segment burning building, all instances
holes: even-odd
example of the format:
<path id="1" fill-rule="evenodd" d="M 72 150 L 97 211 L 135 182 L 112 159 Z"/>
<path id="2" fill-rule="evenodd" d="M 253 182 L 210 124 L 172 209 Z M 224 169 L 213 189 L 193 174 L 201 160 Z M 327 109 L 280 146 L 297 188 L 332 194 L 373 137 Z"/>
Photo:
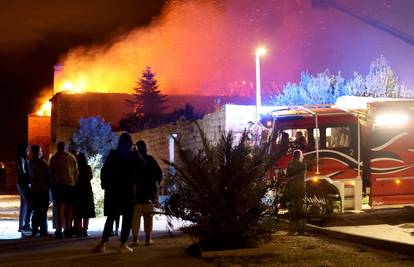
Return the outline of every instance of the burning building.
<path id="1" fill-rule="evenodd" d="M 132 97 L 130 93 L 89 91 L 75 86 L 70 82 L 62 80 L 62 76 L 63 68 L 61 64 L 55 65 L 53 95 L 45 100 L 40 109 L 35 113 L 28 115 L 28 144 L 40 144 L 45 153 L 45 157 L 48 158 L 50 153 L 54 153 L 56 149 L 56 142 L 63 141 L 68 143 L 74 132 L 78 129 L 80 118 L 99 116 L 111 124 L 114 131 L 119 130 L 118 126 L 120 119 L 130 112 L 126 100 Z M 248 104 L 251 99 L 240 96 L 223 96 L 201 95 L 168 95 L 166 104 L 167 108 L 165 112 L 171 112 L 177 109 L 182 108 L 189 102 L 197 112 L 204 114 L 218 110 L 219 106 L 227 103 Z"/>
<path id="2" fill-rule="evenodd" d="M 45 158 L 47 159 L 49 158 L 49 154 L 51 139 L 51 133 L 50 128 L 51 124 L 50 119 L 51 117 L 47 115 L 40 115 L 35 113 L 28 115 L 28 144 L 37 144 L 41 145 Z"/>

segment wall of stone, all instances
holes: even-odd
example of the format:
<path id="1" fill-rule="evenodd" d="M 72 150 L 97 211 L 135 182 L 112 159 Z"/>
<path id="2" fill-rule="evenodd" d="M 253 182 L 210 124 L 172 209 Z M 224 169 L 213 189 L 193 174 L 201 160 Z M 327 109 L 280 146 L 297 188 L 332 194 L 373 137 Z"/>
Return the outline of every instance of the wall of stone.
<path id="1" fill-rule="evenodd" d="M 164 125 L 153 129 L 144 130 L 136 133 L 132 133 L 131 135 L 135 144 L 139 140 L 143 140 L 147 143 L 148 147 L 149 153 L 156 158 L 161 167 L 163 171 L 164 177 L 168 174 L 167 170 L 169 166 L 163 161 L 165 160 L 169 161 L 170 159 L 169 151 L 170 147 L 169 145 L 171 136 L 174 134 L 179 142 L 183 145 L 184 148 L 188 148 L 190 147 L 194 149 L 198 146 L 199 147 L 200 142 L 195 141 L 197 137 L 196 127 L 193 122 L 183 121 L 177 121 L 179 122 Z M 179 160 L 177 152 L 177 148 L 174 144 L 174 158 L 176 161 Z"/>
<path id="2" fill-rule="evenodd" d="M 170 156 L 169 152 L 170 146 L 170 139 L 173 134 L 183 149 L 192 151 L 193 153 L 197 153 L 202 147 L 202 142 L 199 130 L 197 124 L 199 125 L 208 140 L 213 144 L 218 142 L 222 133 L 225 129 L 225 107 L 223 106 L 219 111 L 208 114 L 202 119 L 196 122 L 181 120 L 174 123 L 164 125 L 157 128 L 140 131 L 140 132 L 131 134 L 134 143 L 140 140 L 144 140 L 148 144 L 149 153 L 157 159 L 163 171 L 164 177 L 167 177 L 168 173 L 168 165 L 163 160 L 170 160 Z M 181 164 L 180 157 L 179 159 L 177 144 L 174 144 L 174 162 L 179 165 Z"/>

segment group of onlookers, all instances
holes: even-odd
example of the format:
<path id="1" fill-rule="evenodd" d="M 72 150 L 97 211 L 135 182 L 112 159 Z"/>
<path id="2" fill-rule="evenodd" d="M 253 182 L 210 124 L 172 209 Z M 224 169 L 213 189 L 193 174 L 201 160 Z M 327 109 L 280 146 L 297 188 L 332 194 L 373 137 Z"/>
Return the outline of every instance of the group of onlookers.
<path id="1" fill-rule="evenodd" d="M 62 141 L 57 144 L 57 151 L 51 158 L 49 163 L 44 159 L 41 147 L 37 145 L 30 146 L 26 144 L 20 144 L 18 147 L 18 155 L 16 161 L 18 180 L 17 185 L 20 195 L 20 204 L 19 231 L 25 232 L 30 231 L 35 235 L 48 236 L 48 226 L 47 213 L 49 208 L 50 202 L 53 202 L 53 219 L 56 238 L 70 237 L 74 234 L 81 236 L 87 236 L 88 222 L 89 218 L 95 217 L 95 211 L 92 188 L 91 186 L 92 172 L 84 153 L 74 154 L 65 151 L 65 145 Z M 29 160 L 30 150 L 32 155 Z"/>
<path id="2" fill-rule="evenodd" d="M 140 224 L 141 216 L 144 216 L 145 245 L 149 245 L 153 242 L 151 237 L 152 231 L 152 220 L 155 206 L 158 202 L 158 187 L 162 177 L 162 172 L 157 162 L 152 156 L 148 155 L 147 147 L 144 141 L 139 141 L 134 145 L 130 136 L 128 133 L 123 133 L 120 137 L 116 150 L 111 150 L 101 170 L 101 183 L 102 187 L 105 191 L 104 204 L 104 215 L 107 217 L 102 235 L 101 241 L 94 250 L 96 252 L 105 252 L 106 246 L 106 242 L 109 240 L 114 222 L 119 215 L 122 215 L 122 223 L 120 239 L 121 243 L 120 252 L 130 252 L 133 250 L 126 244 L 132 227 L 133 233 L 133 237 L 132 246 L 138 245 L 138 233 Z"/>
<path id="3" fill-rule="evenodd" d="M 29 161 L 29 147 L 26 143 L 18 146 L 18 155 L 16 161 L 18 177 L 18 187 L 21 202 L 19 224 L 19 231 L 32 231 L 33 236 L 38 233 L 42 236 L 48 236 L 47 219 L 47 212 L 51 201 L 53 201 L 55 237 L 59 239 L 72 237 L 75 233 L 78 236 L 87 236 L 89 218 L 95 217 L 95 209 L 91 181 L 93 177 L 91 168 L 88 164 L 85 154 L 65 152 L 65 143 L 59 142 L 57 146 L 57 151 L 51 158 L 49 163 L 43 159 L 41 147 L 37 145 L 31 146 L 31 156 Z M 104 201 L 104 215 L 107 216 L 102 235 L 101 241 L 93 251 L 98 252 L 105 252 L 105 244 L 113 234 L 113 224 L 119 225 L 120 216 L 122 216 L 122 222 L 120 239 L 121 243 L 120 252 L 130 252 L 133 250 L 126 244 L 131 230 L 133 234 L 132 247 L 139 244 L 138 235 L 141 217 L 144 218 L 145 245 L 152 245 L 152 232 L 153 216 L 155 208 L 158 203 L 158 188 L 162 178 L 162 172 L 156 160 L 148 154 L 147 145 L 143 140 L 133 144 L 131 137 L 128 133 L 123 133 L 120 137 L 117 148 L 109 152 L 101 170 L 101 186 L 105 190 Z M 30 217 L 32 223 L 30 228 Z"/>

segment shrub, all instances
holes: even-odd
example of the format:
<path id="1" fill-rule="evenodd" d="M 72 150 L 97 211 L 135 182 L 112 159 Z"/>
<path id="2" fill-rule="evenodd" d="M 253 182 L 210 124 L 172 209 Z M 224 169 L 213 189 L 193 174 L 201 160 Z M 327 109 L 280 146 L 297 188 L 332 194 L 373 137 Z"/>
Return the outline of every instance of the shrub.
<path id="1" fill-rule="evenodd" d="M 267 151 L 268 145 L 252 146 L 248 144 L 247 132 L 243 133 L 240 139 L 236 141 L 233 133 L 223 134 L 217 145 L 210 145 L 200 128 L 199 128 L 204 147 L 195 154 L 182 148 L 180 142 L 176 140 L 180 158 L 182 163 L 178 166 L 173 163 L 168 163 L 176 169 L 177 193 L 170 198 L 165 207 L 167 214 L 191 222 L 190 226 L 183 229 L 198 240 L 198 244 L 204 249 L 225 249 L 256 246 L 259 241 L 268 236 L 273 229 L 269 226 L 272 220 L 269 214 L 270 208 L 264 200 L 270 186 L 265 180 L 265 175 L 272 161 Z"/>
<path id="2" fill-rule="evenodd" d="M 96 213 L 99 215 L 103 214 L 103 207 L 104 193 L 100 183 L 100 172 L 105 158 L 109 152 L 109 150 L 115 148 L 118 141 L 118 136 L 112 132 L 112 129 L 109 123 L 105 122 L 102 118 L 98 116 L 99 117 L 81 118 L 79 122 L 80 125 L 78 130 L 73 134 L 70 145 L 73 149 L 85 154 L 88 160 L 88 164 L 92 167 L 93 177 L 91 183 L 94 196 L 95 208 Z"/>

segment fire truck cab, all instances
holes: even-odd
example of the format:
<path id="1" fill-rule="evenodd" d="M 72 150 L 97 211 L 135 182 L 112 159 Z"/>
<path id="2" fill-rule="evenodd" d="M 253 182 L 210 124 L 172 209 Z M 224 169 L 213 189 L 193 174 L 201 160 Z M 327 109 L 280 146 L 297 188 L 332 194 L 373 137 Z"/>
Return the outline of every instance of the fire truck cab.
<path id="1" fill-rule="evenodd" d="M 291 152 L 297 148 L 302 149 L 308 167 L 306 181 L 311 182 L 326 181 L 337 187 L 341 201 L 341 210 L 361 210 L 364 193 L 368 197 L 371 208 L 398 205 L 407 205 L 414 204 L 414 101 L 397 99 L 384 99 L 361 97 L 340 97 L 335 105 L 316 105 L 289 107 L 285 107 L 272 111 L 261 121 L 270 131 L 270 135 L 274 141 L 272 148 L 272 153 L 278 153 L 276 168 L 282 173 L 291 157 Z M 288 134 L 289 145 L 283 144 L 286 140 Z"/>

